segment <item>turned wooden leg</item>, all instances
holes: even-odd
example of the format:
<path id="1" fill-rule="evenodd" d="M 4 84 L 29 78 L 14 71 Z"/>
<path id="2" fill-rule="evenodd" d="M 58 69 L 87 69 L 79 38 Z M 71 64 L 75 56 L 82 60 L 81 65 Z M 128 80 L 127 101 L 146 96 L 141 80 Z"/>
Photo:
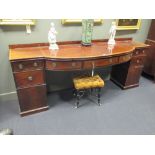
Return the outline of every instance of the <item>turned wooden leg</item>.
<path id="1" fill-rule="evenodd" d="M 101 105 L 100 100 L 100 96 L 101 88 L 98 88 L 98 96 L 97 94 L 98 98 L 98 102 L 99 106 Z"/>
<path id="2" fill-rule="evenodd" d="M 77 99 L 76 103 L 75 108 L 78 108 L 79 103 L 80 99 L 80 91 L 77 90 L 76 95 L 76 99 Z"/>
<path id="3" fill-rule="evenodd" d="M 93 92 L 93 88 L 90 89 L 92 95 Z"/>

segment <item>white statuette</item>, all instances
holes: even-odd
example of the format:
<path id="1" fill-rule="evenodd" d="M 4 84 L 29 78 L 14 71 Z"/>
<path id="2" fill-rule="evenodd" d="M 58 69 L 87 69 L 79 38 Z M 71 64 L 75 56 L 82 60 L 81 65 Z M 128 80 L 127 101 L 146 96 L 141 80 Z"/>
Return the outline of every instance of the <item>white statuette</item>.
<path id="1" fill-rule="evenodd" d="M 116 23 L 114 22 L 112 22 L 112 25 L 109 32 L 109 37 L 108 44 L 113 45 L 115 45 L 115 41 L 116 29 Z"/>
<path id="2" fill-rule="evenodd" d="M 54 23 L 51 23 L 51 27 L 48 33 L 48 37 L 49 45 L 50 43 L 49 49 L 54 50 L 58 50 L 59 48 L 57 44 L 56 43 L 56 37 L 57 31 L 55 29 Z"/>
<path id="3" fill-rule="evenodd" d="M 26 30 L 27 34 L 31 34 L 31 29 L 30 25 L 26 25 Z"/>
<path id="4" fill-rule="evenodd" d="M 108 54 L 112 54 L 114 46 L 114 44 L 108 44 Z"/>

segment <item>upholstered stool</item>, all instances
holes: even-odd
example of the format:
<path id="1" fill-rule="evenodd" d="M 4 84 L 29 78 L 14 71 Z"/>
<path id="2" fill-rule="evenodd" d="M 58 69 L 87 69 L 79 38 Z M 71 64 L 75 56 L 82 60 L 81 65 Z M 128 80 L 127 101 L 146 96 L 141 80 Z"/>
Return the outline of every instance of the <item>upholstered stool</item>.
<path id="1" fill-rule="evenodd" d="M 73 81 L 76 92 L 76 96 L 77 100 L 75 108 L 78 108 L 79 103 L 80 99 L 80 97 L 84 94 L 85 90 L 90 89 L 91 91 L 91 93 L 94 88 L 97 89 L 98 95 L 97 93 L 98 101 L 99 106 L 100 104 L 100 92 L 102 87 L 104 87 L 104 82 L 100 76 L 98 75 L 94 75 L 96 76 L 83 76 L 74 78 Z"/>

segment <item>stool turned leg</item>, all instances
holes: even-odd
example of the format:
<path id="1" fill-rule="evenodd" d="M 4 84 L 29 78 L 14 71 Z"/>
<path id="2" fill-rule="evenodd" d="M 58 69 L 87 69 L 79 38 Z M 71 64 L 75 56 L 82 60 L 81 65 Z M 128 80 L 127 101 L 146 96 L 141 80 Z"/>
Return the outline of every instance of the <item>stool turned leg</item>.
<path id="1" fill-rule="evenodd" d="M 93 94 L 93 88 L 90 89 L 91 95 Z"/>
<path id="2" fill-rule="evenodd" d="M 80 99 L 80 94 L 78 90 L 76 93 L 76 99 L 77 99 L 76 103 L 75 108 L 78 108 L 79 103 Z"/>
<path id="3" fill-rule="evenodd" d="M 99 107 L 101 105 L 100 100 L 100 96 L 101 88 L 98 88 L 98 101 Z"/>

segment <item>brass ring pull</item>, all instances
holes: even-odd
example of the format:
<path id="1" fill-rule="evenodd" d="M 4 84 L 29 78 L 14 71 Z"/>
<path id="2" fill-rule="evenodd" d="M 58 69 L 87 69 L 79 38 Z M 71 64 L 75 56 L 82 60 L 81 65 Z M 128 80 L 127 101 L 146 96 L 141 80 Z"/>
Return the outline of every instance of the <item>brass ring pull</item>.
<path id="1" fill-rule="evenodd" d="M 55 67 L 56 67 L 56 63 L 52 63 L 52 66 Z"/>
<path id="2" fill-rule="evenodd" d="M 23 69 L 23 65 L 21 64 L 18 65 L 19 69 Z"/>
<path id="3" fill-rule="evenodd" d="M 32 76 L 29 76 L 28 79 L 30 81 L 34 80 L 33 79 Z"/>
<path id="4" fill-rule="evenodd" d="M 123 59 L 125 62 L 127 58 L 127 56 L 124 56 Z"/>
<path id="5" fill-rule="evenodd" d="M 33 66 L 34 64 L 34 67 L 36 67 L 38 66 L 37 62 L 34 62 Z"/>
<path id="6" fill-rule="evenodd" d="M 137 63 L 141 62 L 139 61 L 141 60 L 137 60 Z"/>
<path id="7" fill-rule="evenodd" d="M 113 62 L 112 58 L 110 58 L 109 61 L 111 64 Z"/>
<path id="8" fill-rule="evenodd" d="M 138 55 L 139 53 L 137 50 L 136 54 Z"/>
<path id="9" fill-rule="evenodd" d="M 76 63 L 74 62 L 72 62 L 72 67 L 75 67 L 76 65 Z"/>

